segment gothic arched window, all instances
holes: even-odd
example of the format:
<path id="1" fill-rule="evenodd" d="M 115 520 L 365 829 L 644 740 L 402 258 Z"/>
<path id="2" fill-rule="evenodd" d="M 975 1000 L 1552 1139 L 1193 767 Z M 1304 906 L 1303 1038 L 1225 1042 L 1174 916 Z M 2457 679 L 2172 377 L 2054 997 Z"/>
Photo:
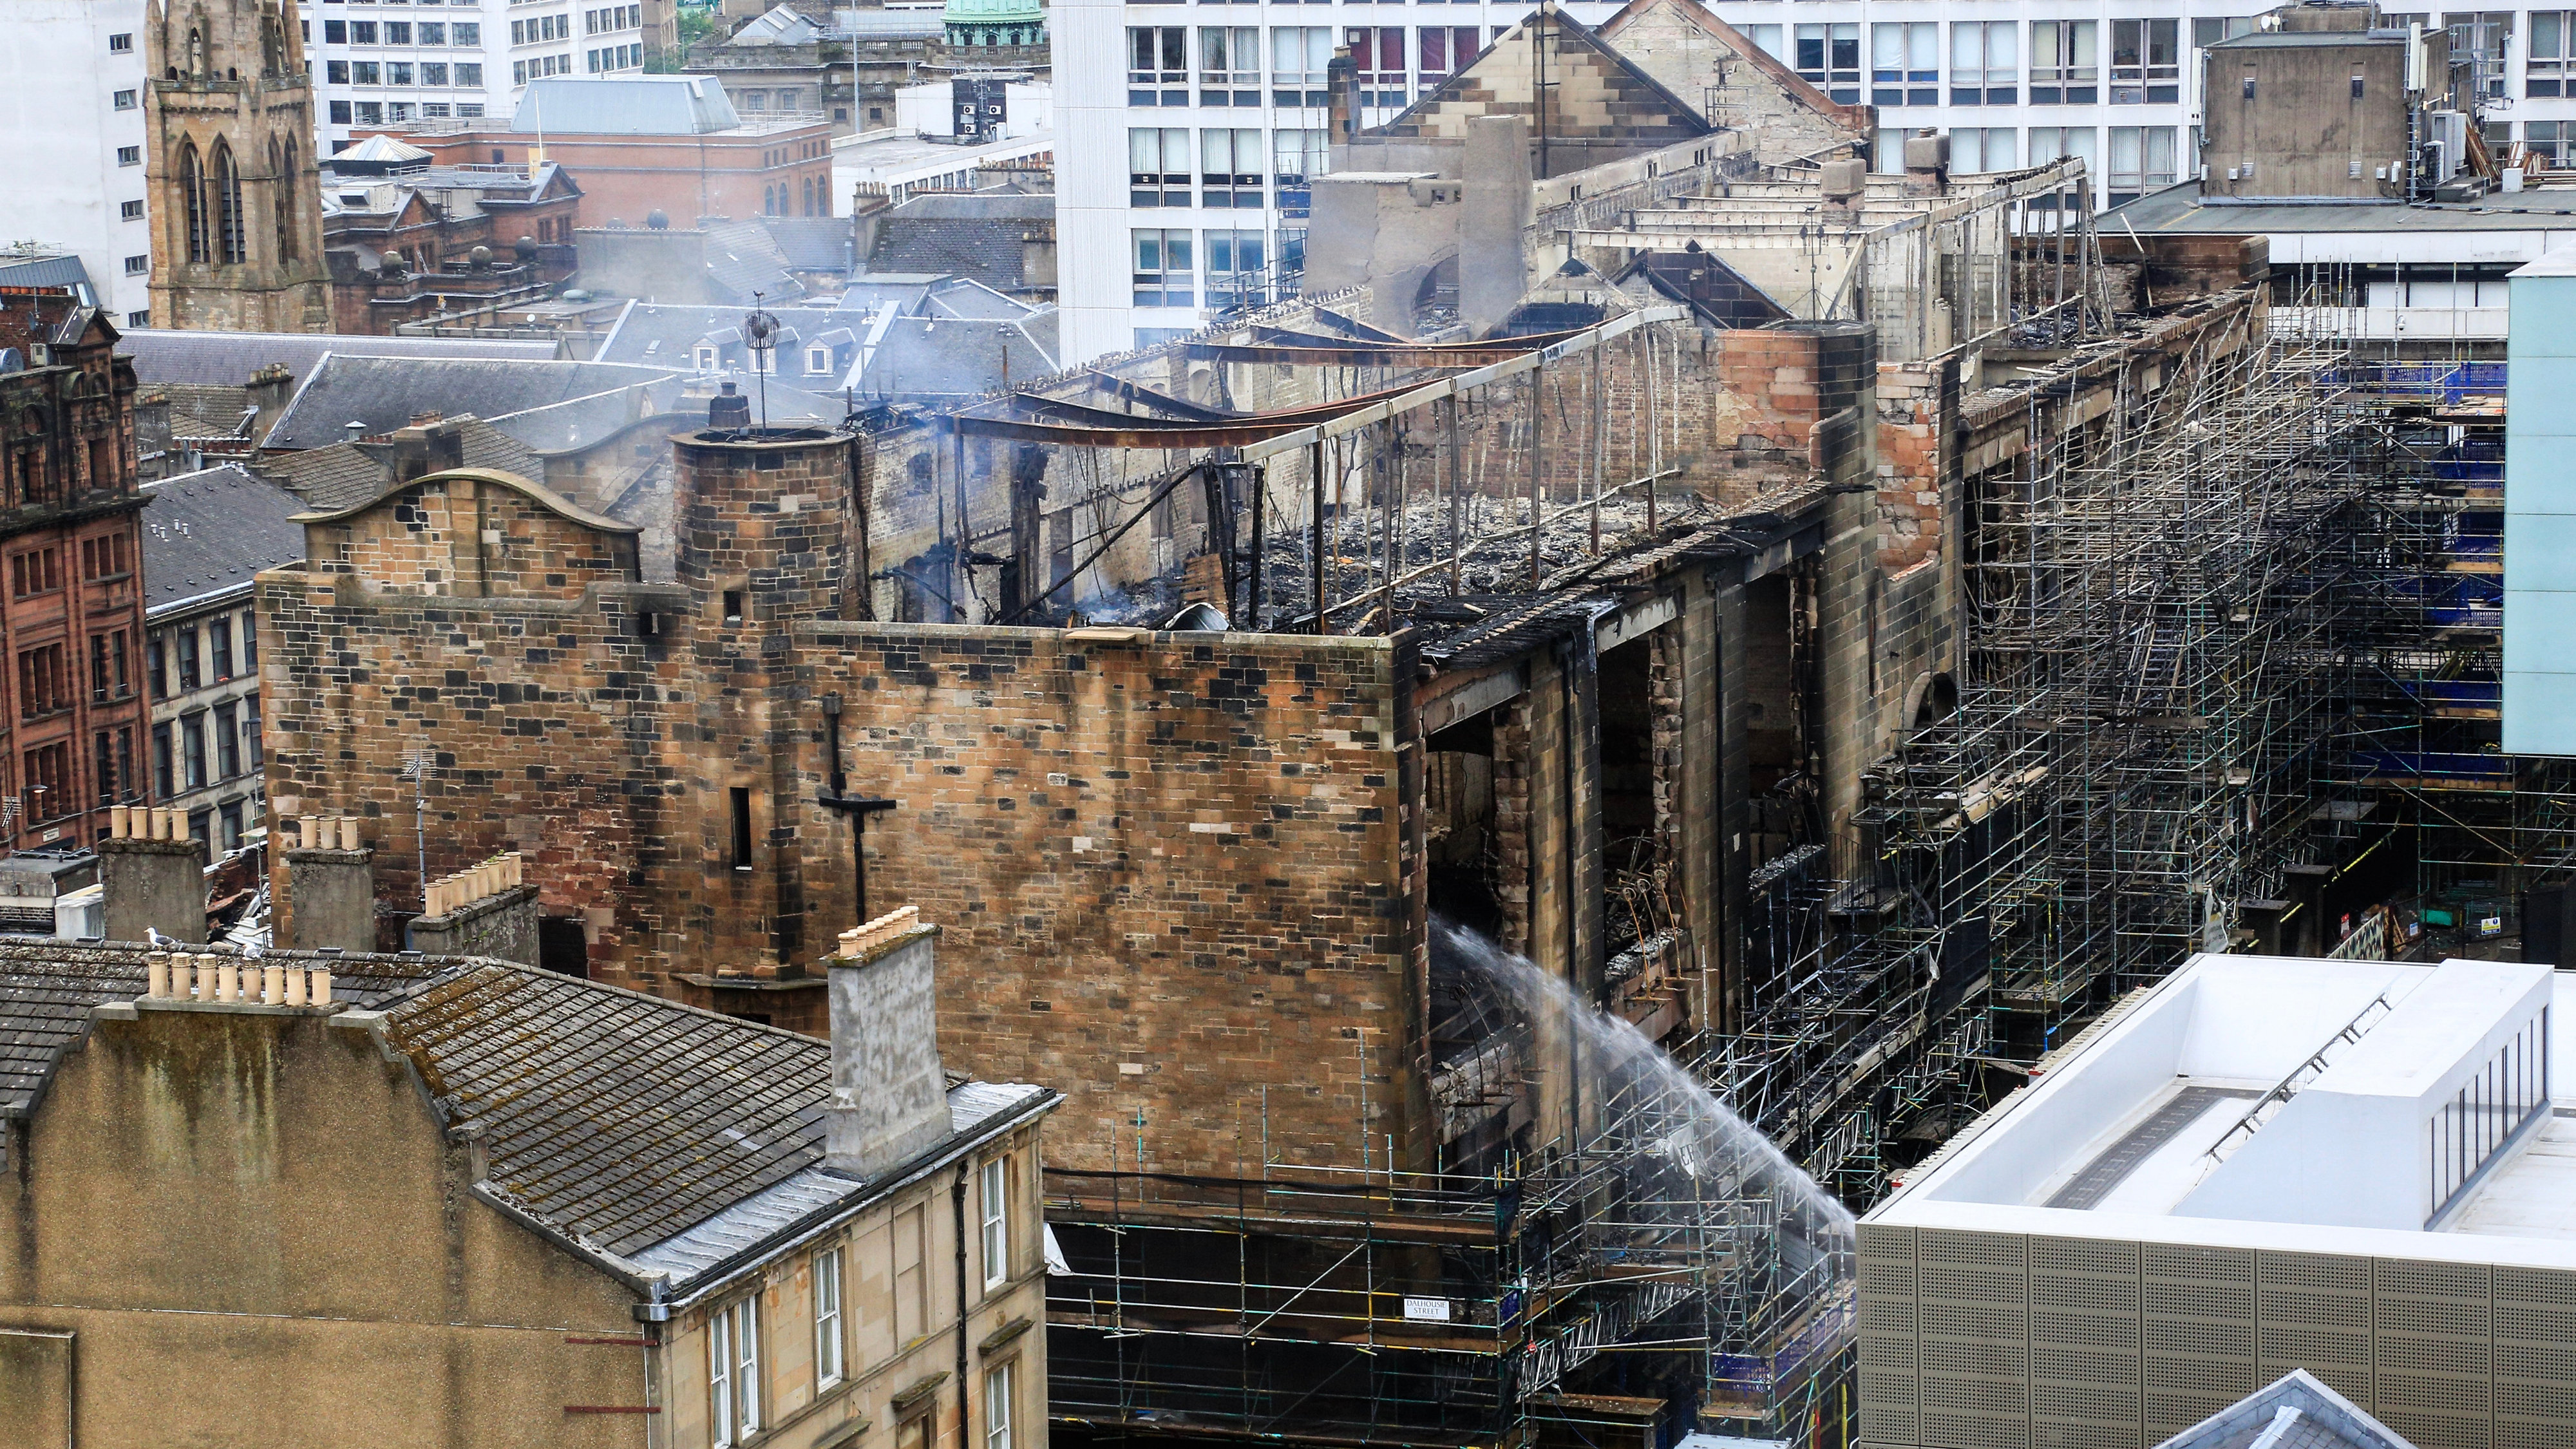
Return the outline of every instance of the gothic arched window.
<path id="1" fill-rule="evenodd" d="M 237 166 L 227 143 L 219 140 L 213 150 L 209 171 L 211 198 L 216 224 L 216 261 L 223 263 L 239 263 L 246 260 L 246 240 L 241 185 Z"/>
<path id="2" fill-rule="evenodd" d="M 197 151 L 192 142 L 182 141 L 178 166 L 178 179 L 181 206 L 185 220 L 186 255 L 189 262 L 201 264 L 210 260 L 211 252 L 204 179 Z"/>
<path id="3" fill-rule="evenodd" d="M 282 259 L 292 259 L 294 255 L 293 230 L 293 201 L 294 191 L 292 175 L 285 163 L 285 154 L 276 138 L 272 137 L 269 144 L 269 166 L 272 188 L 271 201 L 275 254 Z"/>

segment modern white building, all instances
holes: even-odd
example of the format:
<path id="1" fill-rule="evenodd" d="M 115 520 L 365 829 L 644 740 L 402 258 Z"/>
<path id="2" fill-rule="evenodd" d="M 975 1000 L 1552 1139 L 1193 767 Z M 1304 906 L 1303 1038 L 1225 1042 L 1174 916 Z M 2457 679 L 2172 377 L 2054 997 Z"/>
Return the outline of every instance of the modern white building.
<path id="1" fill-rule="evenodd" d="M 1872 1449 L 2155 1444 L 2295 1368 L 2305 1370 L 2424 1449 L 2538 1449 L 2576 1444 L 2576 1111 L 2555 1065 L 2575 1042 L 2576 974 L 2520 963 L 2451 960 L 2438 965 L 2205 954 L 2123 1003 L 2043 1063 L 2030 1082 L 1923 1164 L 1859 1225 L 1860 1441 Z"/>
<path id="2" fill-rule="evenodd" d="M 149 324 L 150 229 L 146 211 L 143 0 L 19 0 L 6 9 L 7 84 L 0 87 L 0 135 L 7 136 L 15 162 L 0 189 L 0 244 L 29 243 L 78 255 L 98 300 L 122 326 Z"/>
<path id="3" fill-rule="evenodd" d="M 566 0 L 308 0 L 300 9 L 314 75 L 321 156 L 333 154 L 373 128 L 425 120 L 512 115 L 528 81 L 550 76 L 636 74 L 645 68 L 647 4 Z"/>
<path id="4" fill-rule="evenodd" d="M 1373 123 L 1434 86 L 1530 6 L 1240 3 L 1222 9 L 1100 0 L 1059 0 L 1053 7 L 1061 148 L 1059 192 L 1068 355 L 1078 360 L 1199 326 L 1210 294 L 1240 295 L 1240 277 L 1298 261 L 1305 229 L 1304 182 L 1322 162 L 1323 71 L 1335 46 L 1350 46 Z M 1923 127 L 1949 133 L 1953 171 L 1995 171 L 2072 156 L 2085 158 L 2107 205 L 2191 178 L 2196 171 L 2203 47 L 2250 31 L 2270 5 L 2244 0 L 1720 0 L 1710 8 L 1838 101 L 1879 108 L 1878 168 L 1901 170 L 1900 138 Z M 2561 166 L 2576 165 L 2576 11 L 2389 12 L 2384 23 L 2453 27 L 2453 53 L 2474 58 L 2490 142 L 2525 142 Z M 1566 13 L 1597 27 L 1616 6 L 1569 3 Z"/>

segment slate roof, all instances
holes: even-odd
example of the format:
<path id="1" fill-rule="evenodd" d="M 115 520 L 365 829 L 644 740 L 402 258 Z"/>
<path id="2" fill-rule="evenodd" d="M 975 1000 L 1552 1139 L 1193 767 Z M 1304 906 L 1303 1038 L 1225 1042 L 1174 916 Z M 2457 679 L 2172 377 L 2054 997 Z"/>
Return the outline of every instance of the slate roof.
<path id="1" fill-rule="evenodd" d="M 682 1291 L 762 1254 L 775 1240 L 825 1213 L 857 1209 L 905 1180 L 892 1173 L 869 1183 L 822 1168 L 829 1043 L 598 983 L 489 959 L 352 954 L 330 959 L 335 999 L 376 1013 L 385 1044 L 410 1062 L 447 1129 L 480 1128 L 489 1159 L 481 1193 L 552 1230 L 628 1278 L 667 1272 Z M 85 1041 L 96 1005 L 140 998 L 148 981 L 143 946 L 0 942 L 0 1118 L 32 1114 L 63 1057 Z M 952 1076 L 948 1095 L 954 1134 L 921 1161 L 933 1163 L 1060 1100 L 1046 1087 L 966 1082 Z M 326 964 L 317 953 L 270 952 L 293 965 Z"/>
<path id="2" fill-rule="evenodd" d="M 730 306 L 635 304 L 630 306 L 595 355 L 600 362 L 696 371 L 695 351 L 702 341 L 717 348 L 717 372 L 741 372 L 748 367 L 748 354 L 741 341 L 740 327 L 748 309 Z M 794 340 L 780 348 L 773 381 L 805 388 L 828 390 L 839 387 L 847 363 L 837 357 L 831 368 L 809 373 L 806 341 L 839 329 L 863 330 L 868 319 L 829 307 L 809 304 L 768 308 Z"/>
<path id="3" fill-rule="evenodd" d="M 58 288 L 89 287 L 90 281 L 81 259 L 74 253 L 37 254 L 15 252 L 0 256 L 0 286 Z"/>
<path id="4" fill-rule="evenodd" d="M 820 1173 L 830 1072 L 828 1043 L 638 993 L 518 966 L 478 961 L 388 1009 L 385 1039 L 414 1062 L 433 1100 L 454 1126 L 479 1125 L 489 1157 L 487 1188 L 495 1197 L 595 1250 L 685 1277 L 710 1270 L 771 1233 L 835 1202 L 857 1203 L 884 1186 Z M 951 1087 L 951 1110 L 961 1130 L 994 1125 L 1053 1099 L 1047 1088 Z M 756 1200 L 800 1178 L 804 1180 L 763 1213 Z"/>
<path id="5" fill-rule="evenodd" d="M 170 409 L 169 428 L 172 439 L 230 438 L 247 436 L 241 425 L 252 407 L 246 387 L 203 383 L 164 383 L 152 388 L 168 401 Z"/>
<path id="6" fill-rule="evenodd" d="M 790 263 L 785 251 L 766 227 L 756 220 L 734 221 L 707 220 L 701 224 L 710 293 L 747 307 L 753 304 L 756 291 L 762 305 L 774 306 L 806 296 L 806 288 L 790 274 Z"/>
<path id="7" fill-rule="evenodd" d="M 1056 315 L 1051 311 L 1029 317 L 1003 321 L 898 317 L 885 328 L 854 385 L 864 394 L 901 398 L 973 396 L 1000 387 L 1006 377 L 1025 380 L 1058 372 Z"/>
<path id="8" fill-rule="evenodd" d="M 768 234 L 784 256 L 786 265 L 794 270 L 841 273 L 849 269 L 855 238 L 854 219 L 847 217 L 811 217 L 763 216 L 756 223 Z"/>
<path id="9" fill-rule="evenodd" d="M 997 191 L 915 196 L 894 207 L 877 220 L 877 234 L 866 264 L 868 273 L 934 272 L 969 278 L 1002 290 L 1026 286 L 1024 237 L 1034 228 L 1053 226 L 1056 199 L 1051 195 Z"/>
<path id="10" fill-rule="evenodd" d="M 288 520 L 306 507 L 296 495 L 231 464 L 145 484 L 141 543 L 147 617 L 250 582 L 257 571 L 302 559 L 305 553 L 304 529 Z"/>
<path id="11" fill-rule="evenodd" d="M 129 1001 L 143 994 L 147 984 L 146 948 L 140 944 L 74 945 L 56 940 L 0 942 L 0 1117 L 24 1117 L 35 1109 L 63 1055 L 86 1039 L 94 1006 L 111 1001 Z M 388 956 L 351 954 L 332 961 L 334 997 L 366 1007 L 381 1003 L 431 976 L 432 965 Z M 308 966 L 325 964 L 317 953 L 273 952 L 269 956 Z"/>
<path id="12" fill-rule="evenodd" d="M 328 356 L 304 380 L 262 445 L 272 451 L 321 447 L 348 440 L 344 424 L 356 420 L 370 436 L 402 427 L 423 412 L 491 418 L 645 384 L 661 376 L 659 371 L 589 362 L 333 355 Z"/>
<path id="13" fill-rule="evenodd" d="M 326 354 L 453 358 L 554 359 L 559 347 L 553 340 L 428 339 L 337 334 L 290 334 L 132 329 L 121 332 L 118 352 L 133 357 L 138 383 L 198 383 L 240 386 L 269 363 L 283 364 L 294 378 L 306 377 Z"/>
<path id="14" fill-rule="evenodd" d="M 258 473 L 294 494 L 313 510 L 331 511 L 378 497 L 392 480 L 389 444 L 340 442 L 325 447 L 262 455 L 252 465 Z M 462 466 L 493 469 L 532 479 L 543 479 L 544 464 L 536 449 L 493 424 L 475 417 L 451 419 L 462 431 Z"/>

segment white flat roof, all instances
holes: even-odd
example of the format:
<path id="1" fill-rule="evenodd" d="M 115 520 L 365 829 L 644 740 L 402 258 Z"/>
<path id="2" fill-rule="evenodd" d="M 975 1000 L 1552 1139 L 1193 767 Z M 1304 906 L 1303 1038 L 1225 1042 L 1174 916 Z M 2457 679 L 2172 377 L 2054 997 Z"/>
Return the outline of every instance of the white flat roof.
<path id="1" fill-rule="evenodd" d="M 2551 1080 L 2551 1095 L 2464 1188 L 2427 1181 L 2431 1125 L 2465 1083 L 2477 1094 L 2503 1041 L 2516 1068 L 2536 1079 L 2540 1055 L 2511 1045 L 2537 1033 L 2533 1017 L 2547 1004 L 2547 1059 L 2576 1048 L 2576 974 L 2511 963 L 2418 964 L 2201 955 L 2147 992 L 1963 1133 L 1864 1219 L 1867 1223 L 2576 1268 L 2576 1076 Z M 2286 1106 L 2270 1105 L 2248 1133 L 2235 1130 L 2272 1089 L 2331 1043 L 2321 1070 L 2308 1069 Z M 2390 1199 L 2374 1208 L 2353 1206 L 2377 1192 Z"/>

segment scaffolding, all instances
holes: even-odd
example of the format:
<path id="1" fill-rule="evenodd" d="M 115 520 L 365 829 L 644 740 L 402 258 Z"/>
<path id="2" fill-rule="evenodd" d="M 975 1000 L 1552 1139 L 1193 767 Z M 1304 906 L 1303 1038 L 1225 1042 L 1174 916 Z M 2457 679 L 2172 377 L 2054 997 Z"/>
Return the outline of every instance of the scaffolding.
<path id="1" fill-rule="evenodd" d="M 1074 1272 L 1050 1279 L 1051 1392 L 1056 1415 L 1098 1427 L 1181 1429 L 1222 1423 L 1228 1432 L 1327 1443 L 1477 1445 L 1580 1442 L 1665 1421 L 1737 1424 L 1746 1434 L 1806 1437 L 1843 1422 L 1842 1373 L 1853 1313 L 1851 1217 L 1635 1030 L 1591 1011 L 1523 965 L 1504 990 L 1488 965 L 1458 962 L 1454 947 L 1441 970 L 1470 973 L 1467 1036 L 1505 1049 L 1469 1063 L 1485 1096 L 1535 1090 L 1541 1057 L 1558 1057 L 1582 1094 L 1570 1128 L 1545 1144 L 1438 1171 L 1319 1168 L 1270 1160 L 1266 1118 L 1246 1117 L 1245 1148 L 1265 1159 L 1225 1179 L 1140 1170 L 1050 1171 L 1047 1210 Z"/>

